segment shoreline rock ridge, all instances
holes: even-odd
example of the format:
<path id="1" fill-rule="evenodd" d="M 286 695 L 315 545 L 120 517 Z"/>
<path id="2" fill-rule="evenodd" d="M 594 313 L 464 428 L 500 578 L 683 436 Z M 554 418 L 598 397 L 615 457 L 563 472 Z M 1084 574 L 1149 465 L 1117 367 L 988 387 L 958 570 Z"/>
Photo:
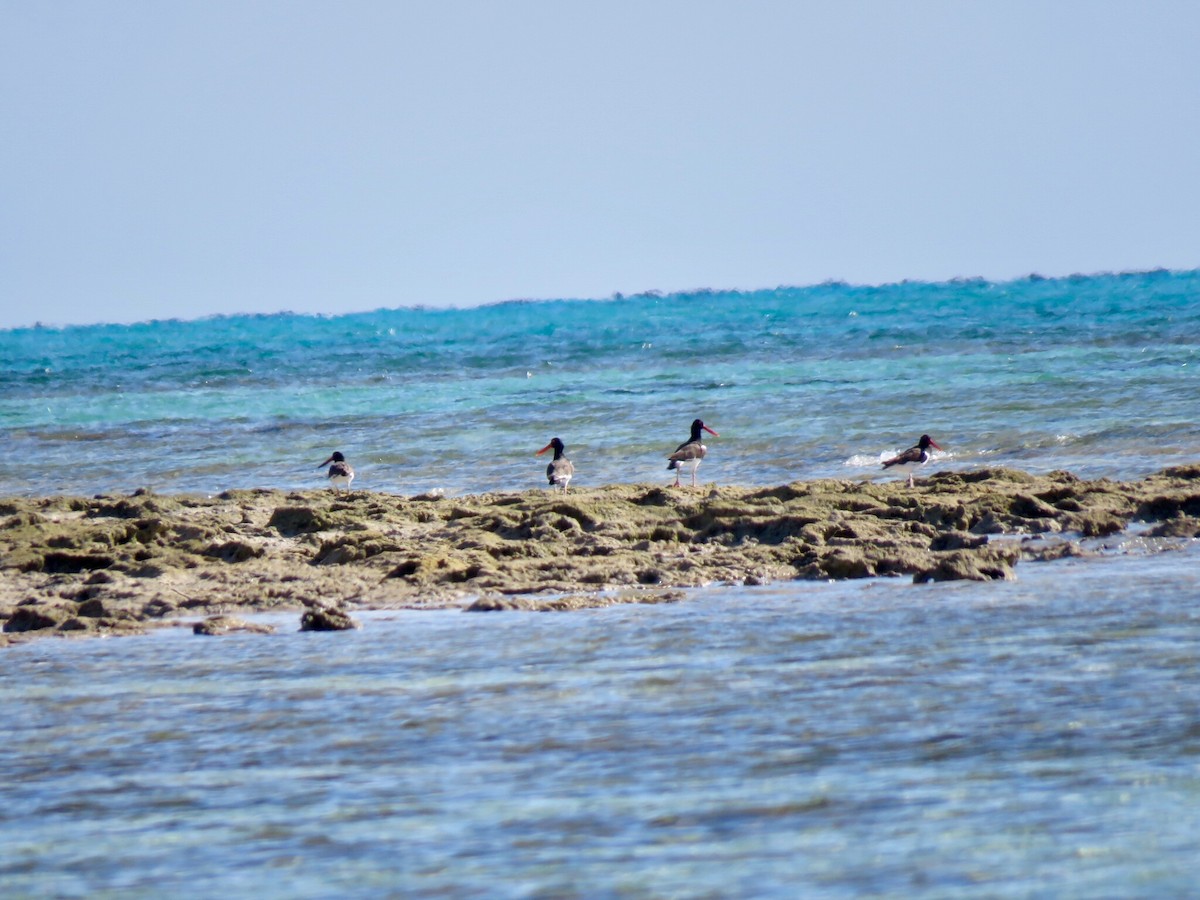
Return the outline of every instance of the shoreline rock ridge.
<path id="1" fill-rule="evenodd" d="M 668 602 L 686 596 L 677 589 L 716 583 L 759 585 L 782 580 L 905 576 L 915 581 L 1012 579 L 1018 562 L 1094 553 L 1096 544 L 1121 536 L 1134 523 L 1146 523 L 1138 533 L 1167 547 L 1200 536 L 1200 465 L 1173 467 L 1135 481 L 1083 480 L 1064 470 L 1037 476 L 1005 467 L 941 472 L 919 480 L 912 490 L 903 482 L 820 480 L 766 487 L 708 486 L 696 491 L 643 484 L 457 496 L 402 496 L 366 492 L 235 490 L 212 497 L 158 495 L 141 490 L 130 496 L 0 498 L 0 644 L 46 636 L 134 634 L 187 617 L 223 616 L 275 610 L 338 609 L 349 619 L 349 610 L 416 608 L 525 609 L 564 610 L 622 602 Z"/>

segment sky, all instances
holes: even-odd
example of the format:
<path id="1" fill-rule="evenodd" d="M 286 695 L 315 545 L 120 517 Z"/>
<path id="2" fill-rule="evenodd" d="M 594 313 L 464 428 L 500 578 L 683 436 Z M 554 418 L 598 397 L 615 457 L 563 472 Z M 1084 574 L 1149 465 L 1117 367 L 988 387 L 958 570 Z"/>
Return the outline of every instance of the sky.
<path id="1" fill-rule="evenodd" d="M 465 307 L 517 298 L 592 298 L 651 290 L 751 289 L 839 280 L 862 283 L 1200 267 L 1200 4 L 1186 0 L 923 0 L 544 2 L 213 0 L 52 2 L 0 1 L 0 328 L 280 311 L 338 313 L 398 306 Z"/>

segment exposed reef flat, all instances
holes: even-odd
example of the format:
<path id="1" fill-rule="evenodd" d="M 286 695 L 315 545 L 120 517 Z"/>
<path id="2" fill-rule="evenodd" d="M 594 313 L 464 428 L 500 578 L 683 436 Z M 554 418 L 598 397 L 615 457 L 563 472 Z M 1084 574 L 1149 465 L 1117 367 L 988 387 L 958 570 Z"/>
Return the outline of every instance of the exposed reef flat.
<path id="1" fill-rule="evenodd" d="M 765 488 L 709 487 L 695 491 L 637 484 L 555 493 L 538 490 L 453 497 L 259 490 L 233 491 L 213 497 L 151 495 L 0 499 L 0 644 L 42 636 L 126 634 L 202 618 L 290 608 L 348 612 L 359 609 L 434 608 L 566 610 L 622 602 L 668 602 L 683 597 L 676 589 L 712 583 L 761 584 L 781 580 L 906 576 L 915 581 L 1012 578 L 1017 562 L 1088 553 L 1087 539 L 1116 535 L 1134 522 L 1148 522 L 1147 535 L 1179 539 L 1200 536 L 1200 467 L 1186 465 L 1133 482 L 1086 481 L 1064 471 L 1039 477 L 1006 468 L 934 474 L 916 484 L 823 480 Z"/>

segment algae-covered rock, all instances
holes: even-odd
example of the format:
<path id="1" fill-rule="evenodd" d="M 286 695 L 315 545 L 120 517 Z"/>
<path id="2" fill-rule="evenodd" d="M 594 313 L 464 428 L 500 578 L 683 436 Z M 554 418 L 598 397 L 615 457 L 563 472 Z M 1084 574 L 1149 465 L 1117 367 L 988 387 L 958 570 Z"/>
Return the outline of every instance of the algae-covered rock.
<path id="1" fill-rule="evenodd" d="M 193 633 L 197 635 L 212 636 L 217 636 L 235 633 L 269 634 L 275 631 L 273 626 L 262 623 L 251 623 L 237 617 L 224 615 L 210 617 L 193 625 Z"/>
<path id="2" fill-rule="evenodd" d="M 1155 537 L 1182 538 L 1193 538 L 1200 537 L 1200 518 L 1186 515 L 1168 519 L 1147 531 L 1148 536 Z"/>
<path id="3" fill-rule="evenodd" d="M 287 537 L 340 529 L 349 530 L 363 529 L 369 527 L 362 516 L 356 514 L 354 507 L 343 505 L 338 507 L 300 506 L 288 506 L 275 508 L 266 525 Z"/>
<path id="4" fill-rule="evenodd" d="M 16 511 L 16 507 L 6 506 L 3 508 L 14 509 L 14 514 L 0 522 L 0 530 L 9 532 L 31 527 L 41 528 L 48 523 L 45 517 L 35 512 L 27 510 Z"/>
<path id="5" fill-rule="evenodd" d="M 1073 523 L 1084 537 L 1101 537 L 1111 535 L 1124 530 L 1128 523 L 1126 518 L 1102 511 L 1082 514 L 1074 518 Z"/>
<path id="6" fill-rule="evenodd" d="M 986 545 L 988 541 L 987 535 L 975 535 L 954 530 L 937 534 L 930 543 L 930 550 L 939 551 L 963 549 L 970 549 Z"/>
<path id="7" fill-rule="evenodd" d="M 365 560 L 383 553 L 400 550 L 400 546 L 395 542 L 377 533 L 365 531 L 322 542 L 313 557 L 313 563 L 317 565 L 343 565 L 354 562 Z"/>
<path id="8" fill-rule="evenodd" d="M 283 535 L 290 536 L 322 530 L 318 520 L 318 513 L 311 507 L 281 507 L 274 510 L 268 523 L 268 527 L 274 528 Z"/>
<path id="9" fill-rule="evenodd" d="M 82 632 L 86 633 L 96 630 L 98 626 L 96 620 L 88 618 L 72 617 L 62 622 L 58 629 L 60 633 Z"/>
<path id="10" fill-rule="evenodd" d="M 90 517 L 109 517 L 127 519 L 143 518 L 149 515 L 163 515 L 177 512 L 180 505 L 178 501 L 170 498 L 157 497 L 151 494 L 135 492 L 131 497 L 114 500 L 107 498 L 98 498 L 99 502 L 87 507 L 86 515 Z"/>
<path id="11" fill-rule="evenodd" d="M 59 574 L 76 573 L 112 567 L 116 561 L 114 557 L 106 555 L 53 551 L 44 554 L 39 563 L 28 566 L 27 571 L 37 570 L 49 573 Z"/>
<path id="12" fill-rule="evenodd" d="M 174 600 L 161 595 L 155 595 L 141 607 L 140 617 L 144 619 L 161 619 L 177 611 L 178 605 Z"/>
<path id="13" fill-rule="evenodd" d="M 1020 555 L 1016 548 L 990 546 L 982 549 L 946 551 L 936 554 L 934 564 L 913 574 L 913 582 L 918 584 L 933 581 L 968 580 L 978 581 L 1001 580 L 1015 580 L 1014 567 Z"/>
<path id="14" fill-rule="evenodd" d="M 26 605 L 17 608 L 3 626 L 3 631 L 14 633 L 55 629 L 69 619 L 73 618 L 72 614 L 65 609 L 59 607 L 35 605 Z"/>
<path id="15" fill-rule="evenodd" d="M 1039 539 L 1027 539 L 1020 544 L 1020 558 L 1024 560 L 1046 562 L 1069 557 L 1083 557 L 1096 555 L 1094 551 L 1088 550 L 1075 541 L 1058 539 L 1047 541 Z"/>
<path id="16" fill-rule="evenodd" d="M 1181 480 L 1200 480 L 1200 464 L 1193 464 L 1180 466 L 1170 467 L 1162 471 L 1162 475 L 1171 478 Z"/>
<path id="17" fill-rule="evenodd" d="M 1200 493 L 1181 493 L 1175 492 L 1170 494 L 1163 494 L 1147 498 L 1141 503 L 1137 511 L 1137 517 L 1148 520 L 1159 520 L 1171 518 L 1178 516 L 1200 517 Z"/>
<path id="18" fill-rule="evenodd" d="M 627 590 L 611 594 L 571 594 L 552 598 L 489 596 L 482 596 L 463 609 L 467 612 L 531 611 L 542 612 L 562 612 L 605 607 L 623 604 L 654 604 L 679 602 L 687 596 L 684 591 L 657 591 Z"/>
<path id="19" fill-rule="evenodd" d="M 344 604 L 375 608 L 460 606 L 471 597 L 492 605 L 564 610 L 616 602 L 615 589 L 644 596 L 702 584 L 764 584 L 774 580 L 907 576 L 919 580 L 1012 578 L 1015 559 L 1040 560 L 1089 551 L 1063 537 L 1023 544 L 987 542 L 990 536 L 1035 534 L 1098 537 L 1119 533 L 1132 519 L 1147 523 L 1158 547 L 1200 535 L 1200 466 L 1183 466 L 1130 482 L 1086 481 L 1061 471 L 1040 477 L 1008 469 L 937 472 L 917 483 L 826 480 L 695 493 L 642 484 L 580 489 L 564 496 L 538 490 L 413 499 L 363 491 L 231 491 L 218 497 L 175 496 L 0 498 L 0 620 L 17 635 L 126 633 L 139 622 L 168 621 L 183 610 L 220 611 L 310 607 L 312 626 L 346 624 Z"/>
<path id="20" fill-rule="evenodd" d="M 1013 516 L 1024 519 L 1053 519 L 1059 511 L 1051 505 L 1031 494 L 1019 493 L 1011 499 L 1009 506 L 1009 511 Z"/>
<path id="21" fill-rule="evenodd" d="M 92 597 L 81 602 L 76 612 L 78 616 L 89 618 L 101 618 L 109 615 L 110 612 L 103 600 L 97 597 Z"/>
<path id="22" fill-rule="evenodd" d="M 228 563 L 238 563 L 261 556 L 263 552 L 261 548 L 247 542 L 236 540 L 210 544 L 204 551 L 204 555 L 222 560 Z"/>
<path id="23" fill-rule="evenodd" d="M 1025 485 L 1038 483 L 1037 477 L 1023 471 L 1002 467 L 997 467 L 950 473 L 936 473 L 929 480 L 935 484 L 951 484 L 974 485 L 987 482 L 996 483 L 1006 483 L 1012 485 Z"/>
<path id="24" fill-rule="evenodd" d="M 520 597 L 507 597 L 485 596 L 477 599 L 465 608 L 465 612 L 491 612 L 521 610 L 529 610 L 535 608 L 533 601 L 529 599 Z"/>
<path id="25" fill-rule="evenodd" d="M 828 578 L 837 580 L 867 578 L 876 574 L 875 568 L 864 553 L 848 547 L 838 547 L 820 557 L 819 567 Z"/>
<path id="26" fill-rule="evenodd" d="M 360 627 L 359 623 L 343 610 L 337 608 L 314 606 L 306 610 L 301 617 L 300 631 L 340 631 L 356 629 Z"/>

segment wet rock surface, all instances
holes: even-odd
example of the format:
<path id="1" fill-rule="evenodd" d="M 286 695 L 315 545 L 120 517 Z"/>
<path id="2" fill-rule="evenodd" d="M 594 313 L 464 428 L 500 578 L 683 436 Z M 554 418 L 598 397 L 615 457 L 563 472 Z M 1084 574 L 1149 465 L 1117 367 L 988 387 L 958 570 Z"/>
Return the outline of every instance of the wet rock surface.
<path id="1" fill-rule="evenodd" d="M 309 608 L 301 615 L 300 626 L 300 631 L 340 631 L 357 629 L 360 625 L 343 609 L 316 605 Z"/>
<path id="2" fill-rule="evenodd" d="M 436 494 L 408 497 L 362 492 L 233 491 L 215 496 L 0 498 L 0 643 L 53 635 L 132 633 L 181 619 L 273 610 L 342 611 L 406 608 L 573 609 L 619 602 L 662 602 L 675 589 L 712 583 L 765 584 L 780 580 L 902 576 L 921 582 L 955 578 L 1004 579 L 1015 577 L 1019 562 L 1086 554 L 1084 543 L 1122 534 L 1132 522 L 1148 523 L 1147 534 L 1167 540 L 1194 539 L 1200 532 L 1200 466 L 1186 465 L 1133 482 L 1085 481 L 1065 471 L 1038 476 L 1006 468 L 936 473 L 910 489 L 904 482 L 812 481 L 762 488 L 724 487 L 693 491 L 634 484 L 552 493 L 540 490 L 447 497 Z"/>
<path id="3" fill-rule="evenodd" d="M 236 633 L 269 634 L 275 631 L 273 626 L 260 623 L 251 623 L 237 617 L 221 615 L 209 617 L 193 625 L 193 634 L 207 636 L 219 636 Z"/>

